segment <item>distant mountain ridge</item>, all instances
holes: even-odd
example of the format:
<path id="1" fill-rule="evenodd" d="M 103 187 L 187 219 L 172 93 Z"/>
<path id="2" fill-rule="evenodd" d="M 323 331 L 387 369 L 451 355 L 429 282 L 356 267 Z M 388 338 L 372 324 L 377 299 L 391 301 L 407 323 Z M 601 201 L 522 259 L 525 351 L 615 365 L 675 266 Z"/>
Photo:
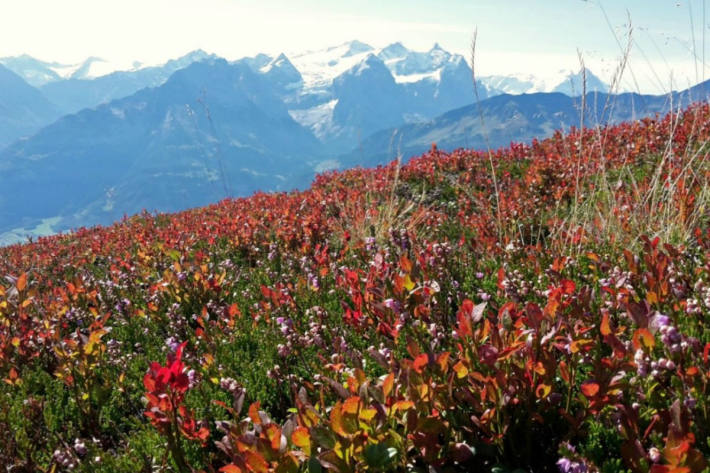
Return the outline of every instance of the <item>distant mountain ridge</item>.
<path id="1" fill-rule="evenodd" d="M 283 52 L 275 58 L 262 53 L 252 58 L 243 58 L 233 62 L 247 64 L 256 72 L 267 75 L 289 107 L 292 117 L 303 125 L 309 127 L 324 145 L 333 150 L 354 146 L 363 137 L 376 130 L 393 125 L 393 120 L 408 123 L 426 121 L 446 111 L 469 103 L 473 99 L 470 67 L 463 56 L 447 52 L 436 43 L 429 51 L 414 51 L 397 42 L 379 49 L 359 41 L 350 41 L 340 45 L 287 57 Z M 26 55 L 0 58 L 0 62 L 37 88 L 63 114 L 73 113 L 131 95 L 142 88 L 160 86 L 175 72 L 194 62 L 215 60 L 218 56 L 197 50 L 158 66 L 146 66 L 138 62 L 119 66 L 94 56 L 74 65 L 42 61 Z M 357 120 L 363 114 L 347 107 L 360 107 L 349 97 L 340 97 L 336 79 L 354 84 L 358 81 L 343 79 L 346 74 L 351 75 L 371 55 L 382 61 L 395 83 L 396 93 L 383 102 L 367 104 L 368 95 L 361 97 L 364 109 L 381 111 L 382 121 L 372 118 Z M 557 91 L 571 95 L 581 93 L 581 73 L 559 71 L 554 82 L 533 77 L 495 76 L 479 78 L 478 90 L 480 98 L 506 93 L 526 93 L 544 91 Z M 361 76 L 360 90 L 386 89 L 391 81 L 385 74 Z M 587 70 L 587 90 L 606 91 L 609 87 Z"/>
<path id="2" fill-rule="evenodd" d="M 244 65 L 217 61 L 195 63 L 175 73 L 161 87 L 144 89 L 129 97 L 64 117 L 36 134 L 31 140 L 17 142 L 0 154 L 0 233 L 19 227 L 30 228 L 46 218 L 60 218 L 56 229 L 116 221 L 123 215 L 148 210 L 171 211 L 206 204 L 231 196 L 247 195 L 259 189 L 288 190 L 308 183 L 313 173 L 307 160 L 318 153 L 319 143 L 308 130 L 293 121 L 267 79 Z"/>
<path id="3" fill-rule="evenodd" d="M 29 136 L 61 115 L 61 113 L 57 107 L 46 99 L 41 92 L 28 84 L 19 76 L 0 64 L 0 150 L 19 138 Z"/>
<path id="4" fill-rule="evenodd" d="M 341 169 L 356 166 L 373 166 L 386 163 L 400 156 L 405 160 L 425 152 L 435 143 L 440 150 L 451 151 L 457 148 L 495 149 L 507 146 L 512 142 L 527 142 L 548 137 L 557 130 L 563 130 L 580 125 L 582 101 L 580 97 L 571 97 L 560 92 L 514 95 L 506 94 L 494 96 L 486 100 L 449 111 L 427 122 L 410 124 L 379 131 L 363 141 L 359 148 L 338 158 Z M 710 94 L 710 79 L 692 88 L 669 95 L 642 95 L 634 93 L 625 93 L 613 95 L 601 92 L 588 92 L 585 101 L 585 113 L 584 122 L 587 127 L 622 122 L 669 112 L 672 106 L 676 109 L 697 101 L 709 100 Z"/>
<path id="5" fill-rule="evenodd" d="M 37 234 L 113 221 L 142 209 L 170 211 L 203 205 L 230 196 L 245 196 L 257 190 L 274 191 L 306 186 L 315 174 L 329 169 L 385 163 L 401 153 L 405 159 L 429 149 L 434 142 L 442 149 L 497 147 L 549 136 L 554 130 L 578 125 L 580 98 L 574 96 L 585 76 L 588 110 L 587 123 L 637 118 L 668 110 L 668 97 L 631 94 L 607 96 L 606 85 L 589 71 L 560 71 L 542 80 L 533 77 L 481 78 L 477 84 L 481 104 L 475 104 L 471 70 L 464 57 L 447 52 L 437 45 L 426 51 L 411 51 L 398 42 L 380 49 L 356 41 L 299 55 L 258 55 L 229 62 L 199 50 L 162 65 L 108 74 L 94 79 L 56 79 L 36 88 L 0 65 L 0 126 L 0 170 L 0 241 L 14 241 L 26 234 Z M 692 92 L 696 98 L 707 97 L 707 83 L 672 97 L 675 104 Z M 601 117 L 601 105 L 610 100 L 618 105 L 614 116 Z M 501 94 L 501 90 L 532 90 L 536 87 L 551 91 L 522 94 Z M 486 120 L 482 128 L 479 107 Z"/>

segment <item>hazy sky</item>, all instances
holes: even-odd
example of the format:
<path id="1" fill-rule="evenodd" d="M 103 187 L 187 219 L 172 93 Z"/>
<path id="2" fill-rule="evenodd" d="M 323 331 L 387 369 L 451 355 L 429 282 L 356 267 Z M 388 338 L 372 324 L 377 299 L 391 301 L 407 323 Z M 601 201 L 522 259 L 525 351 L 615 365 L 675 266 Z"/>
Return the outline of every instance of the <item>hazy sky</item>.
<path id="1" fill-rule="evenodd" d="M 636 88 L 635 83 L 644 91 L 664 91 L 673 77 L 676 89 L 710 76 L 710 71 L 702 66 L 704 30 L 709 31 L 703 0 L 390 0 L 119 0 L 0 0 L 0 57 L 26 53 L 41 59 L 72 63 L 91 55 L 120 63 L 141 62 L 158 63 L 198 48 L 232 59 L 263 52 L 274 54 L 318 49 L 356 38 L 379 48 L 397 40 L 414 49 L 427 50 L 437 41 L 445 48 L 468 56 L 473 29 L 478 28 L 476 63 L 478 76 L 519 72 L 541 75 L 564 68 L 578 68 L 577 50 L 581 51 L 588 67 L 608 82 L 617 65 L 625 39 L 629 14 L 632 24 L 634 45 L 624 82 L 627 88 Z"/>

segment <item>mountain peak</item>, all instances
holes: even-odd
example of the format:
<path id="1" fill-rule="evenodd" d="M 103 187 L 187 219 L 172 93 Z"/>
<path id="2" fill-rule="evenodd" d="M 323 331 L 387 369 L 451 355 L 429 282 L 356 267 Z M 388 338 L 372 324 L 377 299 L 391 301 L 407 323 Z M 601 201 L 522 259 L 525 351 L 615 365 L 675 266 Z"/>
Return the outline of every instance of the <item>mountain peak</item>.
<path id="1" fill-rule="evenodd" d="M 279 56 L 272 60 L 267 64 L 260 68 L 258 71 L 264 74 L 272 80 L 284 87 L 287 87 L 292 84 L 302 84 L 303 78 L 298 70 L 283 52 Z"/>
<path id="2" fill-rule="evenodd" d="M 347 78 L 368 76 L 370 78 L 376 77 L 379 78 L 386 78 L 387 81 L 394 81 L 389 70 L 381 59 L 374 54 L 370 53 L 366 57 L 339 76 L 335 81 L 342 83 L 343 80 L 351 80 Z"/>
<path id="3" fill-rule="evenodd" d="M 561 82 L 553 88 L 553 92 L 560 92 L 570 96 L 576 96 L 581 95 L 583 91 L 590 92 L 609 92 L 609 86 L 605 83 L 589 69 L 585 68 L 580 68 L 577 72 L 569 71 Z"/>
<path id="4" fill-rule="evenodd" d="M 200 58 L 205 58 L 211 56 L 211 55 L 199 47 L 198 49 L 189 52 L 182 57 L 183 58 L 193 58 L 191 59 Z"/>
<path id="5" fill-rule="evenodd" d="M 410 51 L 400 42 L 396 42 L 389 45 L 382 49 L 378 55 L 380 57 L 384 60 L 394 59 L 397 58 L 401 58 L 407 55 Z"/>
<path id="6" fill-rule="evenodd" d="M 290 63 L 290 61 L 286 55 L 286 54 L 282 52 L 277 57 L 273 62 L 275 63 L 288 62 Z"/>
<path id="7" fill-rule="evenodd" d="M 343 55 L 343 57 L 349 57 L 358 54 L 373 51 L 374 49 L 373 47 L 367 44 L 357 40 L 353 40 L 343 44 L 342 46 L 346 46 L 347 48 L 346 52 Z"/>

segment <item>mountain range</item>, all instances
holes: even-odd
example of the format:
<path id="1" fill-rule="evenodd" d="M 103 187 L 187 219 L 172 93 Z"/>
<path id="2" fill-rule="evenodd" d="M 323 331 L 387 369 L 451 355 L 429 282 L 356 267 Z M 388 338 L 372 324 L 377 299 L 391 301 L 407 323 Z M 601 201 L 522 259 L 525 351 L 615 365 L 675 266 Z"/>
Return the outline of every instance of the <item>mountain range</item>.
<path id="1" fill-rule="evenodd" d="M 131 68 L 94 77 L 100 60 L 93 58 L 78 66 L 42 62 L 25 56 L 0 59 L 0 108 L 0 156 L 0 241 L 14 241 L 26 234 L 39 234 L 100 223 L 105 224 L 140 210 L 174 211 L 260 190 L 287 190 L 308 185 L 315 172 L 341 167 L 377 164 L 393 159 L 396 151 L 407 157 L 427 150 L 434 141 L 441 148 L 501 146 L 513 141 L 527 141 L 579 123 L 581 78 L 586 77 L 587 104 L 619 101 L 618 110 L 634 110 L 638 117 L 668 110 L 667 97 L 633 95 L 607 96 L 608 87 L 590 71 L 562 71 L 545 79 L 519 76 L 479 78 L 476 86 L 480 103 L 476 104 L 471 69 L 465 59 L 436 45 L 428 51 L 411 51 L 398 42 L 378 50 L 357 40 L 331 48 L 288 56 L 262 54 L 229 62 L 200 50 L 159 66 Z M 618 121 L 629 117 L 618 111 L 601 118 L 601 108 L 588 109 L 589 121 Z"/>

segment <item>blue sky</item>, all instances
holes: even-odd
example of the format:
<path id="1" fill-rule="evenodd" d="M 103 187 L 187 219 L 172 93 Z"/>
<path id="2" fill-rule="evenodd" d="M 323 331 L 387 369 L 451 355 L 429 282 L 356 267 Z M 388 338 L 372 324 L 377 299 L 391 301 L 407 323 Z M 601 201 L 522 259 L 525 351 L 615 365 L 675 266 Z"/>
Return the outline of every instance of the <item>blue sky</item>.
<path id="1" fill-rule="evenodd" d="M 236 0 L 23 0 L 0 2 L 0 57 L 25 53 L 47 60 L 76 62 L 92 54 L 122 64 L 138 60 L 149 63 L 161 62 L 196 48 L 202 48 L 231 59 L 262 52 L 275 54 L 283 51 L 290 53 L 333 45 L 355 38 L 381 48 L 392 41 L 401 41 L 410 48 L 425 50 L 437 42 L 447 49 L 468 55 L 473 29 L 478 27 L 477 68 L 479 75 L 522 73 L 543 75 L 552 70 L 578 67 L 577 50 L 581 52 L 588 67 L 608 81 L 619 62 L 620 48 L 615 35 L 623 43 L 627 25 L 627 11 L 631 18 L 634 43 L 627 73 L 624 79 L 626 88 L 639 88 L 643 91 L 662 91 L 672 82 L 678 88 L 710 75 L 702 66 L 703 29 L 708 32 L 703 16 L 703 0 L 676 1 L 672 0 L 434 0 L 262 0 L 258 1 Z"/>

